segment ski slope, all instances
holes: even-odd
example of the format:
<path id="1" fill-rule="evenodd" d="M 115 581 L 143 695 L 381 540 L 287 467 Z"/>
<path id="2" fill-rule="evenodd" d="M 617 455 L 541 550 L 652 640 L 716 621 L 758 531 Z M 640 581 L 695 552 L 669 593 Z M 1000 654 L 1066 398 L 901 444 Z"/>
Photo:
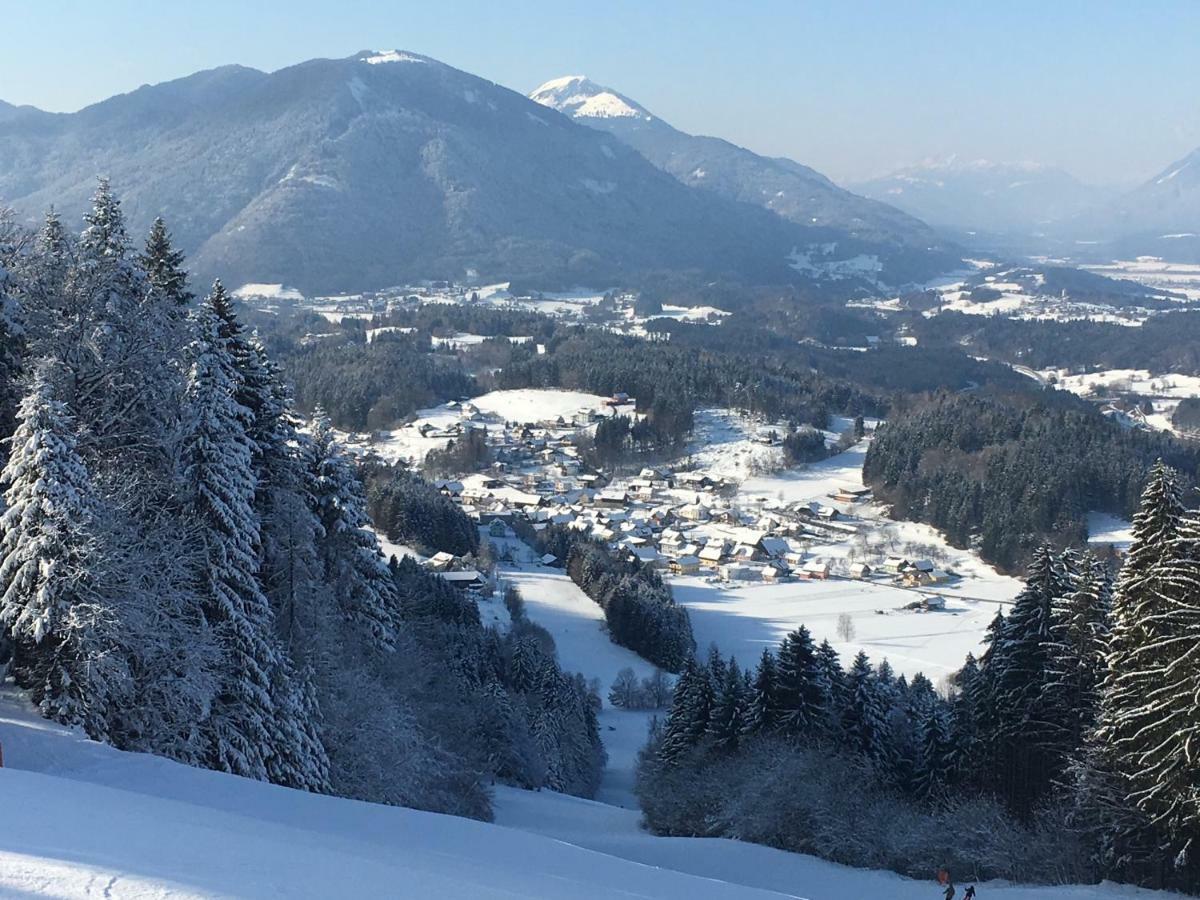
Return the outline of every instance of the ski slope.
<path id="1" fill-rule="evenodd" d="M 315 795 L 188 767 L 146 755 L 117 752 L 39 720 L 10 693 L 0 695 L 0 735 L 8 768 L 0 769 L 0 808 L 8 821 L 0 830 L 0 898 L 104 897 L 116 900 L 158 900 L 201 897 L 354 898 L 380 897 L 455 900 L 537 898 L 572 900 L 582 898 L 685 897 L 695 900 L 772 897 L 776 894 L 615 857 L 525 831 L 441 815 Z"/>
<path id="2" fill-rule="evenodd" d="M 0 770 L 0 898 L 112 898 L 116 900 L 190 900 L 194 898 L 438 898 L 442 900 L 545 898 L 551 900 L 656 898 L 698 900 L 752 900 L 787 897 L 828 900 L 856 897 L 923 900 L 937 895 L 932 881 L 915 881 L 884 872 L 857 870 L 774 849 L 722 839 L 658 838 L 640 830 L 638 812 L 547 792 L 497 788 L 497 824 L 314 795 L 188 767 L 146 755 L 119 752 L 44 721 L 13 691 L 0 690 L 0 738 L 8 767 Z M 991 883 L 979 887 L 984 900 L 1168 900 L 1176 896 L 1115 886 L 1049 888 Z"/>

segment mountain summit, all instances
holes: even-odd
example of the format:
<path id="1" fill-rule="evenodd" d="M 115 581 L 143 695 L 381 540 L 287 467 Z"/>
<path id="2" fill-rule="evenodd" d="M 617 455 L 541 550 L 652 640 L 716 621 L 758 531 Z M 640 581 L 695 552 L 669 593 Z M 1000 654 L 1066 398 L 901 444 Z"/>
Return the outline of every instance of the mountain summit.
<path id="1" fill-rule="evenodd" d="M 548 81 L 533 91 L 528 97 L 536 102 L 576 118 L 627 118 L 650 122 L 653 118 L 648 111 L 635 102 L 611 89 L 599 85 L 582 75 L 572 75 Z"/>
<path id="2" fill-rule="evenodd" d="M 854 238 L 908 248 L 941 248 L 943 242 L 926 224 L 894 207 L 847 192 L 813 169 L 789 159 L 764 157 L 720 138 L 693 135 L 678 130 L 625 95 L 582 76 L 568 76 L 548 81 L 529 94 L 530 98 L 595 129 L 614 135 L 684 184 L 728 199 L 760 206 L 796 224 L 837 229 Z"/>

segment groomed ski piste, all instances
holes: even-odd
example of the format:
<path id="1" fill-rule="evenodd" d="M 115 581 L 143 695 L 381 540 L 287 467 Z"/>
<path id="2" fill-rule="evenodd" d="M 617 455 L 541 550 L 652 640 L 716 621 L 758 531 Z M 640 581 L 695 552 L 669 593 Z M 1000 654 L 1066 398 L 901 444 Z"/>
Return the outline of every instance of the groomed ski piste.
<path id="1" fill-rule="evenodd" d="M 7 767 L 0 770 L 0 898 L 113 898 L 117 900 L 189 900 L 193 898 L 439 898 L 443 900 L 641 898 L 768 898 L 928 900 L 939 895 L 935 884 L 882 872 L 852 869 L 804 856 L 724 839 L 659 838 L 640 830 L 638 812 L 552 793 L 496 789 L 497 824 L 315 795 L 185 766 L 149 755 L 120 752 L 43 720 L 18 693 L 0 690 L 0 735 Z M 1114 885 L 1051 887 L 986 883 L 979 887 L 980 900 L 1151 900 L 1177 896 Z"/>

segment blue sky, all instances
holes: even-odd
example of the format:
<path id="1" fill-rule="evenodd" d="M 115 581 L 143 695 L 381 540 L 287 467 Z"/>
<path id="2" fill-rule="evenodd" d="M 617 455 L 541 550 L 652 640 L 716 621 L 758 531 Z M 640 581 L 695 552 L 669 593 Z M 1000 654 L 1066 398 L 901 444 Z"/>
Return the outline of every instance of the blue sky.
<path id="1" fill-rule="evenodd" d="M 791 156 L 841 180 L 871 176 L 924 158 L 951 156 L 1057 164 L 1088 181 L 1129 183 L 1148 177 L 1200 144 L 1200 1 L 1018 0 L 785 2 L 624 2 L 373 2 L 366 0 L 264 2 L 217 0 L 154 3 L 131 0 L 62 0 L 55 4 L 4 4 L 0 99 L 64 112 L 136 87 L 233 61 L 271 71 L 314 56 L 346 56 L 360 49 L 396 47 L 426 54 L 522 92 L 562 74 L 585 74 L 626 94 L 683 130 L 719 135 L 763 153 Z"/>

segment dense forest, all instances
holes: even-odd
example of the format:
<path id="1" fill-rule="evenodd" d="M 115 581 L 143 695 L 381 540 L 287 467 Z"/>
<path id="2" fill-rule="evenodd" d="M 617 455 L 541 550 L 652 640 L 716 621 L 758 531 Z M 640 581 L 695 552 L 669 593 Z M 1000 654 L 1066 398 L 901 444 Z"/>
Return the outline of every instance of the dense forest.
<path id="1" fill-rule="evenodd" d="M 418 475 L 397 466 L 377 464 L 369 467 L 365 475 L 369 514 L 374 525 L 393 542 L 413 545 L 428 552 L 446 551 L 461 556 L 477 553 L 480 545 L 478 527 L 459 506 Z"/>
<path id="2" fill-rule="evenodd" d="M 1083 367 L 1105 369 L 1145 369 L 1157 373 L 1200 374 L 1200 312 L 1180 310 L 1148 318 L 1140 327 L 1132 328 L 1119 324 L 1088 321 L 1058 322 L 944 312 L 932 317 L 913 317 L 911 326 L 925 348 L 968 348 L 975 354 L 1037 369 Z"/>
<path id="3" fill-rule="evenodd" d="M 864 462 L 863 477 L 879 498 L 891 504 L 893 516 L 934 524 L 955 547 L 977 547 L 983 558 L 1009 571 L 1023 565 L 1036 547 L 1048 540 L 1060 546 L 1081 545 L 1087 540 L 1085 517 L 1092 510 L 1128 517 L 1133 511 L 1151 465 L 1160 457 L 1184 473 L 1187 486 L 1194 483 L 1200 448 L 1163 434 L 1123 429 L 1077 398 L 1055 392 L 1035 395 L 1005 395 L 939 394 L 910 402 L 877 431 Z"/>
<path id="4" fill-rule="evenodd" d="M 885 868 L 922 878 L 933 859 L 971 877 L 1066 883 L 1108 878 L 1193 891 L 1200 882 L 1200 792 L 1190 748 L 1200 730 L 1200 664 L 1194 659 L 1200 626 L 1200 511 L 1184 509 L 1177 474 L 1158 464 L 1150 477 L 1134 522 L 1134 544 L 1114 586 L 1106 566 L 1093 556 L 1041 546 L 1033 555 L 1024 587 L 1005 616 L 997 613 L 980 659 L 968 657 L 945 698 L 925 677 L 896 678 L 885 660 L 875 665 L 861 652 L 845 670 L 829 644 L 816 645 L 803 626 L 787 636 L 775 653 L 767 649 L 752 672 L 712 651 L 707 661 L 689 660 L 677 684 L 667 722 L 653 730 L 639 765 L 638 791 L 649 827 L 662 834 L 737 837 L 864 867 Z"/>
<path id="5" fill-rule="evenodd" d="M 596 721 L 599 697 L 578 678 L 560 671 L 549 635 L 518 616 L 505 634 L 481 627 L 476 604 L 408 561 L 387 565 L 370 524 L 359 469 L 320 419 L 310 430 L 298 418 L 279 366 L 241 322 L 219 282 L 202 300 L 192 296 L 179 254 L 160 220 L 139 251 L 127 235 L 119 201 L 103 180 L 77 237 L 52 212 L 36 235 L 0 219 L 0 410 L 5 463 L 0 476 L 0 672 L 13 676 L 44 715 L 118 747 L 160 754 L 186 763 L 313 791 L 481 817 L 490 816 L 489 783 L 495 779 L 591 796 L 604 762 Z M 428 511 L 445 513 L 419 486 L 400 484 L 390 494 L 413 495 Z M 442 526 L 457 534 L 462 524 L 445 515 Z"/>

